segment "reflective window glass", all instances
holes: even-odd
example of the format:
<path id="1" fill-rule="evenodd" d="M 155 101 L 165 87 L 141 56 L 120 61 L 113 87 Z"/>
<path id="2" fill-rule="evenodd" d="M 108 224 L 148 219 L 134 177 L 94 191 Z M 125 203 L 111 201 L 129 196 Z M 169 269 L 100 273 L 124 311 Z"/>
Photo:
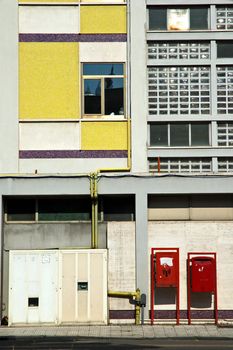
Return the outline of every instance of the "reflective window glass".
<path id="1" fill-rule="evenodd" d="M 84 82 L 84 113 L 87 114 L 101 114 L 101 79 L 85 79 Z"/>
<path id="2" fill-rule="evenodd" d="M 209 144 L 209 124 L 207 123 L 194 123 L 196 124 L 191 124 L 191 146 L 208 146 Z"/>
<path id="3" fill-rule="evenodd" d="M 123 69 L 123 64 L 108 63 L 90 64 L 89 63 L 83 65 L 83 74 L 86 75 L 122 75 L 124 74 Z"/>
<path id="4" fill-rule="evenodd" d="M 200 6 L 192 6 L 194 7 L 190 7 L 190 28 L 191 30 L 208 29 L 208 7 Z"/>
<path id="5" fill-rule="evenodd" d="M 233 56 L 233 41 L 220 41 L 218 42 L 217 43 L 217 57 L 220 58 L 232 58 Z"/>
<path id="6" fill-rule="evenodd" d="M 149 8 L 149 30 L 166 30 L 167 28 L 167 10 L 166 8 L 158 7 L 153 7 Z"/>
<path id="7" fill-rule="evenodd" d="M 105 83 L 105 115 L 124 115 L 124 83 L 123 78 L 106 78 L 104 79 Z"/>
<path id="8" fill-rule="evenodd" d="M 189 146 L 189 125 L 187 124 L 171 124 L 170 127 L 170 146 Z"/>
<path id="9" fill-rule="evenodd" d="M 151 124 L 150 127 L 150 146 L 168 146 L 168 128 L 167 124 Z"/>

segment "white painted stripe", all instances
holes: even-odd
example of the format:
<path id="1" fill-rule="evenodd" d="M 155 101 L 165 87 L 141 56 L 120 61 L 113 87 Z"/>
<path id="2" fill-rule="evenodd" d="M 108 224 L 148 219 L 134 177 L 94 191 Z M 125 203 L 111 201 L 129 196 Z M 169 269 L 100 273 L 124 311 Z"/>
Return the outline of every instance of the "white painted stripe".
<path id="1" fill-rule="evenodd" d="M 19 127 L 20 137 L 20 150 L 78 150 L 80 147 L 79 137 L 80 133 L 79 127 L 79 123 L 75 122 L 66 123 L 60 122 L 62 123 L 53 122 L 55 123 L 45 123 L 20 123 Z"/>
<path id="2" fill-rule="evenodd" d="M 19 6 L 19 33 L 78 33 L 79 29 L 79 6 Z"/>
<path id="3" fill-rule="evenodd" d="M 115 43 L 114 42 L 108 43 L 110 42 L 106 43 L 99 42 L 93 43 L 86 42 L 84 43 L 82 42 L 78 45 L 80 45 L 80 62 L 126 62 L 126 43 L 119 42 Z"/>

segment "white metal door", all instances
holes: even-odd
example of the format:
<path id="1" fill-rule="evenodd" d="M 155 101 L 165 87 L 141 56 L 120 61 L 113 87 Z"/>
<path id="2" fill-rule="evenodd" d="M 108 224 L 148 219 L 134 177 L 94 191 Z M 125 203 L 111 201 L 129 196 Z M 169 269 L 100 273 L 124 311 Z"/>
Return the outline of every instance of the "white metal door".
<path id="1" fill-rule="evenodd" d="M 24 323 L 57 323 L 58 307 L 58 252 L 54 251 L 10 251 L 10 258 L 9 281 L 9 324 Z"/>

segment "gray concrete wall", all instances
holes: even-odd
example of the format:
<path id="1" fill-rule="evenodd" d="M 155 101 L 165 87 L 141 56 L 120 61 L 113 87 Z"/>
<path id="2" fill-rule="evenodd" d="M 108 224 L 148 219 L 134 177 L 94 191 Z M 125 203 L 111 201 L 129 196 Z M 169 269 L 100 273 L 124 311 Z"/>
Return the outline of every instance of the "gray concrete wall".
<path id="1" fill-rule="evenodd" d="M 0 0 L 0 78 L 0 92 L 1 90 L 0 99 L 0 147 L 1 151 L 0 166 L 0 173 L 18 173 L 18 1 L 14 0 Z"/>

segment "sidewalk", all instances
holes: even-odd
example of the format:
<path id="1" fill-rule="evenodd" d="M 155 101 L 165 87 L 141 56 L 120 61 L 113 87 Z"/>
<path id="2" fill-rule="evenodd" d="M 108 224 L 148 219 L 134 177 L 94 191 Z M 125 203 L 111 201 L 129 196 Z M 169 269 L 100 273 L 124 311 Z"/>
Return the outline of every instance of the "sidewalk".
<path id="1" fill-rule="evenodd" d="M 155 326 L 145 325 L 141 326 L 129 325 L 89 326 L 90 325 L 79 326 L 75 326 L 44 326 L 36 327 L 32 326 L 26 327 L 0 327 L 0 341 L 2 337 L 22 337 L 32 336 L 36 337 L 41 336 L 53 337 L 51 336 L 84 337 L 117 338 L 191 338 L 233 338 L 233 327 L 217 327 L 214 325 L 181 325 L 177 326 L 169 325 L 153 325 Z"/>

